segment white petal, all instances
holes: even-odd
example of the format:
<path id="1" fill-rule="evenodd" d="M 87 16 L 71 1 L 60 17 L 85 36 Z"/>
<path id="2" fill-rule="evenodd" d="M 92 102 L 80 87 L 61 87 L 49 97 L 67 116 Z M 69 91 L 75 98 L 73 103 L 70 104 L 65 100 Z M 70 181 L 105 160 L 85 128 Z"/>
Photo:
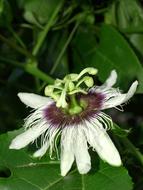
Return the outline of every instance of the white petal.
<path id="1" fill-rule="evenodd" d="M 117 78 L 117 74 L 115 70 L 112 70 L 109 77 L 107 79 L 103 85 L 105 87 L 109 88 L 113 86 L 116 82 Z"/>
<path id="2" fill-rule="evenodd" d="M 80 174 L 86 174 L 91 168 L 91 161 L 90 156 L 88 152 L 88 150 L 87 141 L 83 132 L 82 131 L 82 126 L 78 126 L 77 125 L 77 129 L 79 127 L 79 129 L 77 133 L 77 138 L 76 138 L 74 151 L 77 165 L 78 169 Z"/>
<path id="3" fill-rule="evenodd" d="M 112 70 L 109 76 L 105 82 L 103 82 L 105 83 L 100 86 L 96 86 L 90 89 L 89 91 L 94 92 L 99 92 L 104 93 L 102 92 L 106 91 L 112 87 L 116 82 L 117 78 L 117 74 L 115 70 Z"/>
<path id="4" fill-rule="evenodd" d="M 138 85 L 138 81 L 135 81 L 131 86 L 127 93 L 126 94 L 116 93 L 116 95 L 113 94 L 115 93 L 111 94 L 107 94 L 107 98 L 106 96 L 107 99 L 105 103 L 104 104 L 102 109 L 106 109 L 108 108 L 115 107 L 124 103 L 128 101 L 134 94 L 136 90 Z M 108 98 L 109 95 L 109 100 Z"/>
<path id="5" fill-rule="evenodd" d="M 106 132 L 105 129 L 104 130 L 102 126 L 97 120 L 96 122 L 96 126 L 92 126 L 89 122 L 87 123 L 88 127 L 88 131 L 89 129 L 87 136 L 89 144 L 94 148 L 100 157 L 102 159 L 111 165 L 115 166 L 119 166 L 123 163 L 121 163 L 121 159 L 119 153 L 116 148 L 112 141 Z M 96 130 L 96 134 L 94 134 L 92 128 L 95 128 Z"/>
<path id="6" fill-rule="evenodd" d="M 29 129 L 23 133 L 19 135 L 15 138 L 12 141 L 9 147 L 11 149 L 19 149 L 23 148 L 33 141 L 43 133 L 47 130 L 48 126 L 49 125 L 42 125 L 44 126 L 38 125 L 40 126 L 35 126 Z"/>
<path id="7" fill-rule="evenodd" d="M 33 157 L 42 157 L 46 152 L 49 147 L 49 143 L 47 141 L 42 147 L 33 154 Z"/>
<path id="8" fill-rule="evenodd" d="M 24 93 L 20 92 L 22 93 L 18 93 L 18 96 L 23 103 L 32 108 L 38 108 L 42 106 L 46 105 L 52 102 L 52 100 L 50 98 L 42 96 L 32 93 Z"/>
<path id="9" fill-rule="evenodd" d="M 65 149 L 67 148 L 62 148 L 61 155 L 61 175 L 64 176 L 66 175 L 71 168 L 72 165 L 74 160 L 74 155 L 72 151 L 68 150 Z"/>
<path id="10" fill-rule="evenodd" d="M 69 126 L 68 128 L 63 129 L 61 139 L 61 167 L 60 165 L 61 169 L 61 175 L 64 176 L 66 175 L 69 170 L 70 170 L 72 165 L 74 161 L 73 145 L 74 130 L 71 128 L 69 128 L 73 126 Z"/>
<path id="11" fill-rule="evenodd" d="M 128 94 L 127 92 L 126 97 L 124 101 L 128 101 L 134 94 L 136 91 L 138 85 L 138 81 L 137 81 L 133 82 L 133 83 L 128 91 Z"/>

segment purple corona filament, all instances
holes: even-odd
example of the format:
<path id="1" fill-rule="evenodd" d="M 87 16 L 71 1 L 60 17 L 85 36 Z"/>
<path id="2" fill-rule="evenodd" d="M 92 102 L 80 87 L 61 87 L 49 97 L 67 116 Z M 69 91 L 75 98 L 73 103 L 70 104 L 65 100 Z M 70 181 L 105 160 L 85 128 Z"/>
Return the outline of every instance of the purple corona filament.
<path id="1" fill-rule="evenodd" d="M 105 95 L 98 93 L 91 92 L 86 95 L 82 94 L 80 94 L 77 96 L 78 102 L 83 101 L 87 104 L 86 109 L 83 109 L 83 111 L 81 113 L 73 115 L 71 115 L 60 108 L 56 107 L 56 105 L 57 104 L 53 103 L 51 105 L 44 109 L 43 114 L 44 114 L 44 118 L 49 122 L 50 122 L 51 126 L 56 127 L 65 127 L 69 126 L 76 125 L 80 124 L 81 122 L 86 120 L 90 121 L 91 118 L 95 118 L 97 116 L 101 109 L 105 98 Z"/>

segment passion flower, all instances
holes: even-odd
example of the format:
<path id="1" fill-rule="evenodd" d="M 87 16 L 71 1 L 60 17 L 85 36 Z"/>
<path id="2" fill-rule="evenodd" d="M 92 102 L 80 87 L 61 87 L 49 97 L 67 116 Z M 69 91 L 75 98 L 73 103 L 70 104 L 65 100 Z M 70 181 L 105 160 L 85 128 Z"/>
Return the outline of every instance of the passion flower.
<path id="1" fill-rule="evenodd" d="M 50 97 L 41 96 L 31 93 L 18 93 L 18 96 L 23 103 L 32 108 L 34 108 L 33 112 L 26 118 L 24 124 L 25 132 L 24 132 L 11 141 L 10 149 L 20 149 L 35 141 L 39 137 L 41 137 L 41 148 L 35 152 L 33 156 L 36 157 L 41 157 L 49 150 L 50 157 L 54 151 L 59 152 L 57 145 L 60 138 L 60 149 L 61 171 L 61 175 L 65 176 L 70 169 L 75 159 L 79 173 L 84 174 L 88 172 L 91 168 L 91 161 L 88 149 L 90 145 L 98 153 L 99 157 L 111 165 L 116 166 L 121 166 L 121 159 L 118 151 L 107 133 L 107 130 L 112 128 L 112 120 L 109 116 L 102 112 L 102 110 L 118 106 L 126 102 L 132 97 L 136 90 L 138 82 L 136 81 L 132 84 L 127 93 L 122 94 L 120 89 L 111 87 L 115 84 L 117 77 L 117 73 L 113 70 L 108 78 L 102 86 L 94 86 L 94 81 L 91 75 L 96 75 L 97 70 L 93 68 L 86 68 L 78 74 L 68 74 L 63 80 L 57 79 L 53 85 L 50 85 L 45 88 L 45 95 Z M 84 75 L 88 73 L 88 77 Z"/>

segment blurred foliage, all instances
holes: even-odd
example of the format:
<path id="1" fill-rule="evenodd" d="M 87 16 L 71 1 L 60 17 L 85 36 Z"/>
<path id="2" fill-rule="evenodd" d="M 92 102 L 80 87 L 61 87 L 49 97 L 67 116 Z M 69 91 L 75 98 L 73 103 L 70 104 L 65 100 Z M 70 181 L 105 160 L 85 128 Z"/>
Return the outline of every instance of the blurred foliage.
<path id="1" fill-rule="evenodd" d="M 42 94 L 44 87 L 47 83 L 52 83 L 53 78 L 61 78 L 70 72 L 78 72 L 82 69 L 89 66 L 95 67 L 99 69 L 98 78 L 95 79 L 97 83 L 103 82 L 109 74 L 112 69 L 116 69 L 118 74 L 118 84 L 122 90 L 127 90 L 131 83 L 137 79 L 139 83 L 137 94 L 125 109 L 126 113 L 121 113 L 114 111 L 110 112 L 115 122 L 122 126 L 122 130 L 117 127 L 114 133 L 122 139 L 129 133 L 129 137 L 134 144 L 142 151 L 143 145 L 143 119 L 142 114 L 143 100 L 142 96 L 143 90 L 143 2 L 138 0 L 71 0 L 67 1 L 49 0 L 0 0 L 0 94 L 0 133 L 20 128 L 22 125 L 22 118 L 26 117 L 29 110 L 25 109 L 25 106 L 20 103 L 17 97 L 17 93 L 21 91 L 32 92 Z M 142 167 L 143 163 L 139 163 L 137 158 L 132 155 L 130 151 L 126 151 L 129 145 L 127 142 L 122 144 L 121 141 L 113 137 L 124 158 L 123 161 L 133 179 L 135 190 L 142 190 L 143 184 L 143 171 Z M 75 177 L 70 177 L 66 182 L 67 188 L 72 178 L 75 182 L 80 177 L 77 173 Z M 121 168 L 117 171 L 118 175 L 122 174 L 130 180 L 126 175 L 126 170 Z M 13 181 L 3 179 L 0 183 L 0 187 L 4 188 L 1 183 L 5 183 L 9 184 Z M 7 134 L 1 135 L 1 143 L 3 143 L 2 139 L 9 139 Z M 128 188 L 125 184 L 121 189 L 132 189 L 130 181 Z M 55 175 L 56 180 L 60 179 L 58 171 Z M 27 175 L 21 172 L 13 175 Z M 95 184 L 95 187 L 102 190 L 103 188 Z M 10 166 L 8 160 L 4 167 Z M 93 178 L 99 177 L 97 172 Z M 24 189 L 33 190 L 26 188 L 28 187 L 23 185 Z M 12 168 L 15 172 L 15 164 Z M 4 148 L 0 153 L 5 152 Z M 35 171 L 35 167 L 30 169 Z M 0 176 L 4 176 L 2 171 Z M 120 181 L 119 186 L 123 182 L 118 179 Z M 8 158 L 9 151 L 6 156 Z M 48 176 L 48 172 L 44 175 Z M 102 175 L 110 175 L 110 173 Z M 108 183 L 108 179 L 104 180 Z M 79 184 L 76 188 L 80 188 Z M 106 187 L 110 190 L 112 188 Z M 24 156 L 20 155 L 20 158 Z M 17 168 L 16 172 L 19 172 Z"/>

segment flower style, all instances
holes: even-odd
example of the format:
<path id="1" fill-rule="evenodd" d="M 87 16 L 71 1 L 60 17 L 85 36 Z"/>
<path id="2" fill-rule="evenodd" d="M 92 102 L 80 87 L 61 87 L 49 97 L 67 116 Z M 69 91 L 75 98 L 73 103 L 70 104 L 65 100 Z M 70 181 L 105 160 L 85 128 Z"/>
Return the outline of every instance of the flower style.
<path id="1" fill-rule="evenodd" d="M 65 176 L 70 169 L 75 159 L 79 173 L 84 174 L 88 172 L 91 168 L 91 161 L 88 149 L 89 146 L 93 148 L 98 153 L 99 157 L 111 165 L 116 166 L 122 165 L 119 153 L 106 131 L 112 127 L 112 121 L 109 116 L 102 112 L 102 110 L 120 105 L 128 101 L 132 97 L 136 90 L 138 84 L 137 80 L 133 83 L 127 93 L 122 94 L 120 90 L 112 87 L 116 83 L 117 75 L 115 70 L 113 70 L 108 78 L 102 86 L 94 86 L 94 82 L 91 75 L 96 75 L 97 70 L 93 68 L 86 68 L 78 74 L 69 74 L 62 80 L 56 78 L 54 85 L 50 85 L 45 88 L 45 95 L 50 97 L 41 96 L 31 93 L 18 93 L 18 96 L 23 103 L 35 110 L 25 119 L 25 131 L 14 139 L 12 141 L 10 145 L 10 149 L 20 149 L 35 141 L 39 137 L 41 137 L 41 148 L 34 153 L 33 157 L 42 157 L 48 149 L 51 157 L 53 152 L 54 151 L 59 152 L 57 145 L 60 138 L 60 145 L 61 175 Z M 88 77 L 84 75 L 88 73 Z"/>

